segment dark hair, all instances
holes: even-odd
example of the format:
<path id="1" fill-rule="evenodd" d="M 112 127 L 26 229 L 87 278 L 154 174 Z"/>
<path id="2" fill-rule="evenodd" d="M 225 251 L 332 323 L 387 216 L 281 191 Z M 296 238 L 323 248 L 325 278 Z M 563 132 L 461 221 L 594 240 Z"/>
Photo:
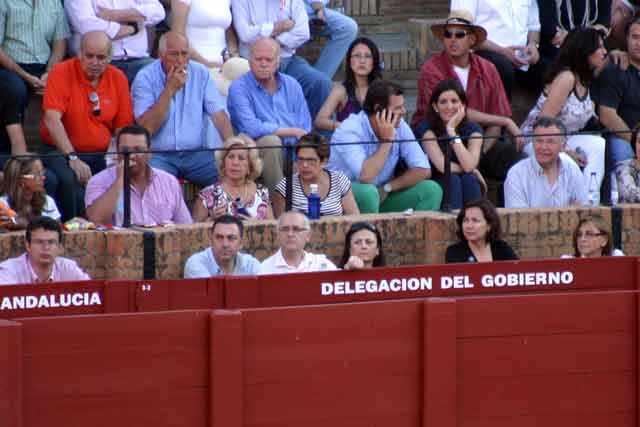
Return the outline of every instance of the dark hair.
<path id="1" fill-rule="evenodd" d="M 329 159 L 330 155 L 330 145 L 328 141 L 325 137 L 320 134 L 315 132 L 311 132 L 302 136 L 298 141 L 295 147 L 295 153 L 297 157 L 300 149 L 305 148 L 310 148 L 314 149 L 321 161 Z"/>
<path id="2" fill-rule="evenodd" d="M 236 217 L 231 215 L 227 214 L 220 216 L 214 220 L 211 229 L 212 234 L 215 228 L 219 224 L 234 224 L 238 227 L 240 236 L 241 238 L 243 235 L 244 228 L 242 220 Z"/>
<path id="3" fill-rule="evenodd" d="M 363 105 L 363 109 L 367 115 L 371 115 L 388 107 L 390 97 L 393 95 L 403 95 L 403 88 L 392 82 L 385 80 L 377 80 L 372 82 L 367 92 Z"/>
<path id="4" fill-rule="evenodd" d="M 372 70 L 368 76 L 368 80 L 369 84 L 375 80 L 382 79 L 382 70 L 379 50 L 376 44 L 370 39 L 366 37 L 359 37 L 352 42 L 349 47 L 346 54 L 345 67 L 346 77 L 343 83 L 347 93 L 350 98 L 355 96 L 356 78 L 350 64 L 350 60 L 353 50 L 356 46 L 361 44 L 367 46 L 371 52 L 372 56 L 373 64 Z"/>
<path id="5" fill-rule="evenodd" d="M 344 266 L 348 261 L 351 255 L 350 249 L 352 237 L 356 232 L 363 230 L 367 230 L 375 234 L 378 250 L 378 255 L 373 259 L 372 266 L 375 267 L 385 266 L 386 264 L 382 243 L 382 237 L 378 229 L 372 224 L 368 222 L 357 222 L 352 224 L 345 237 L 345 243 L 342 257 L 338 265 L 340 268 L 344 268 Z"/>
<path id="6" fill-rule="evenodd" d="M 120 144 L 120 140 L 122 136 L 127 134 L 132 135 L 144 135 L 147 147 L 151 146 L 150 145 L 150 139 L 151 139 L 149 131 L 144 127 L 140 125 L 136 124 L 132 124 L 121 129 L 117 136 L 116 143 L 116 147 L 119 148 Z"/>
<path id="7" fill-rule="evenodd" d="M 31 200 L 30 205 L 24 204 L 23 189 L 21 184 L 22 176 L 30 173 L 31 168 L 35 162 L 40 160 L 37 156 L 31 153 L 24 154 L 10 158 L 6 163 L 4 167 L 2 185 L 0 190 L 0 194 L 7 196 L 8 203 L 20 216 L 27 217 L 36 217 L 42 215 L 44 207 L 46 203 L 46 192 L 34 193 Z"/>
<path id="8" fill-rule="evenodd" d="M 556 127 L 560 132 L 563 136 L 563 140 L 566 140 L 567 129 L 564 123 L 558 117 L 540 116 L 535 121 L 532 126 L 532 130 L 539 128 L 545 128 Z"/>
<path id="9" fill-rule="evenodd" d="M 601 43 L 603 39 L 602 33 L 597 30 L 592 28 L 583 27 L 571 30 L 560 47 L 558 54 L 556 58 L 545 77 L 545 84 L 551 83 L 555 77 L 563 71 L 568 70 L 575 74 L 580 80 L 582 84 L 588 87 L 594 76 L 594 70 L 590 68 L 587 58 L 601 47 Z"/>
<path id="10" fill-rule="evenodd" d="M 46 216 L 38 216 L 29 221 L 28 225 L 27 225 L 25 238 L 28 243 L 31 243 L 31 236 L 33 231 L 36 231 L 41 229 L 47 231 L 53 231 L 58 233 L 58 242 L 61 243 L 62 242 L 63 232 L 61 224 L 58 221 Z"/>
<path id="11" fill-rule="evenodd" d="M 628 38 L 631 28 L 633 25 L 640 24 L 640 15 L 636 13 L 634 15 L 631 20 L 626 23 L 625 28 L 625 33 L 624 31 L 625 37 L 625 43 Z M 628 46 L 624 46 L 627 48 L 628 50 Z"/>
<path id="12" fill-rule="evenodd" d="M 467 209 L 474 208 L 478 208 L 482 211 L 489 228 L 485 239 L 488 244 L 501 240 L 501 229 L 499 216 L 493 204 L 488 200 L 484 198 L 478 199 L 466 202 L 461 210 L 460 210 L 456 219 L 457 226 L 457 230 L 456 234 L 461 241 L 467 241 L 462 229 L 462 225 Z"/>
<path id="13" fill-rule="evenodd" d="M 574 256 L 579 257 L 583 256 L 579 252 L 577 243 L 578 239 L 578 234 L 581 227 L 586 223 L 591 222 L 599 231 L 601 235 L 605 235 L 607 239 L 607 243 L 602 249 L 601 255 L 606 256 L 611 255 L 612 249 L 612 242 L 611 235 L 607 226 L 604 220 L 601 216 L 592 216 L 586 216 L 580 219 L 573 233 L 573 240 Z"/>
<path id="14" fill-rule="evenodd" d="M 436 104 L 442 94 L 448 91 L 454 91 L 459 97 L 461 102 L 466 106 L 467 104 L 467 98 L 463 87 L 457 79 L 452 78 L 441 81 L 436 87 L 432 93 L 427 109 L 426 118 L 431 130 L 432 130 L 437 137 L 444 136 L 446 132 L 446 125 L 441 118 L 438 112 L 435 111 L 433 104 Z M 465 117 L 458 126 L 458 129 L 467 122 L 466 114 Z"/>

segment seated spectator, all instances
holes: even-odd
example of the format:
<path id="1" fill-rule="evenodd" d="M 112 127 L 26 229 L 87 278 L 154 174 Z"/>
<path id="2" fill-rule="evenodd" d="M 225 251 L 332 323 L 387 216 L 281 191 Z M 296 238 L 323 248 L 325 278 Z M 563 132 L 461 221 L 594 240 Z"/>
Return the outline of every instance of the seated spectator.
<path id="1" fill-rule="evenodd" d="M 213 2 L 206 0 L 171 0 L 171 26 L 173 31 L 186 34 L 191 44 L 190 56 L 192 60 L 199 62 L 209 69 L 219 91 L 224 97 L 228 97 L 228 78 L 232 81 L 249 70 L 248 60 L 240 57 L 237 35 L 232 25 L 231 0 L 220 0 Z"/>
<path id="2" fill-rule="evenodd" d="M 562 255 L 562 258 L 582 258 L 606 256 L 625 256 L 621 250 L 613 248 L 611 235 L 607 226 L 602 217 L 593 215 L 585 217 L 580 220 L 573 234 L 573 243 L 574 253 L 571 255 Z"/>
<path id="3" fill-rule="evenodd" d="M 71 50 L 75 53 L 79 52 L 80 38 L 88 32 L 101 31 L 107 34 L 112 41 L 112 51 L 111 64 L 124 72 L 130 85 L 132 83 L 138 71 L 152 61 L 149 54 L 149 48 L 147 27 L 156 25 L 164 19 L 165 11 L 159 0 L 121 0 L 115 1 L 93 0 L 74 0 L 63 3 L 73 31 L 71 42 Z"/>
<path id="4" fill-rule="evenodd" d="M 84 215 L 84 187 L 92 175 L 106 168 L 104 154 L 112 138 L 119 129 L 132 123 L 133 119 L 131 98 L 125 75 L 118 69 L 110 65 L 111 40 L 104 32 L 87 32 L 82 39 L 79 57 L 65 61 L 57 65 L 50 73 L 43 101 L 44 114 L 40 132 L 46 144 L 43 150 L 43 161 L 45 166 L 52 171 L 59 183 L 56 199 L 62 212 L 62 220 L 66 221 L 74 217 Z"/>
<path id="5" fill-rule="evenodd" d="M 323 37 L 328 39 L 313 67 L 323 73 L 331 80 L 342 62 L 345 53 L 350 43 L 356 38 L 358 31 L 358 25 L 352 18 L 341 13 L 333 9 L 327 7 L 329 0 L 304 0 L 305 6 L 307 12 L 313 35 Z"/>
<path id="6" fill-rule="evenodd" d="M 222 215 L 215 219 L 210 231 L 210 242 L 211 246 L 190 256 L 185 265 L 184 278 L 203 278 L 221 275 L 257 275 L 260 271 L 260 262 L 252 256 L 241 252 L 243 239 L 243 224 L 239 218 L 229 215 Z"/>
<path id="7" fill-rule="evenodd" d="M 627 25 L 632 21 L 638 10 L 639 10 L 640 2 L 637 0 L 611 0 L 610 31 L 610 38 L 611 44 L 621 48 L 626 47 L 626 33 Z"/>
<path id="8" fill-rule="evenodd" d="M 275 68 L 297 80 L 302 88 L 311 116 L 315 117 L 328 96 L 332 86 L 331 79 L 325 74 L 310 66 L 307 61 L 294 52 L 310 38 L 310 32 L 307 14 L 303 0 L 232 0 L 233 23 L 240 41 L 240 52 L 243 57 L 249 57 L 249 46 L 261 38 L 270 37 L 274 38 L 280 48 L 277 53 L 279 61 L 275 64 Z M 340 51 L 337 56 L 342 57 L 344 51 Z"/>
<path id="9" fill-rule="evenodd" d="M 640 203 L 640 143 L 638 143 L 638 131 L 637 128 L 634 132 L 634 136 L 633 140 L 635 145 L 636 157 L 620 162 L 616 167 L 615 172 L 617 180 L 617 186 L 619 194 L 619 203 Z"/>
<path id="10" fill-rule="evenodd" d="M 303 136 L 295 147 L 297 172 L 292 177 L 292 210 L 308 214 L 308 199 L 311 184 L 317 184 L 320 198 L 320 216 L 326 216 L 335 215 L 335 216 L 360 214 L 352 192 L 349 178 L 340 171 L 330 171 L 325 168 L 330 157 L 330 145 L 324 137 L 318 134 L 311 133 Z M 277 217 L 285 211 L 286 191 L 286 178 L 283 178 L 276 187 L 273 199 L 274 210 Z"/>
<path id="11" fill-rule="evenodd" d="M 372 224 L 368 222 L 357 222 L 352 224 L 345 237 L 345 244 L 343 254 L 340 263 L 337 265 L 344 270 L 353 270 L 376 267 L 381 267 L 386 265 L 383 248 L 381 235 L 378 229 Z"/>
<path id="12" fill-rule="evenodd" d="M 477 199 L 482 196 L 481 183 L 482 177 L 477 169 L 482 148 L 482 129 L 476 124 L 467 120 L 466 108 L 467 102 L 464 90 L 457 79 L 449 79 L 441 82 L 432 93 L 427 114 L 429 129 L 423 135 L 422 146 L 434 167 L 432 176 L 435 181 L 444 186 L 445 155 L 446 147 L 450 145 L 451 154 L 450 161 L 451 178 L 449 183 L 451 208 L 461 209 L 464 202 Z M 446 137 L 452 139 L 436 139 Z"/>
<path id="13" fill-rule="evenodd" d="M 131 203 L 131 223 L 142 226 L 159 225 L 170 223 L 191 223 L 192 219 L 184 201 L 182 189 L 175 177 L 161 170 L 149 166 L 149 153 L 150 137 L 147 129 L 136 124 L 122 129 L 118 135 L 116 147 L 120 153 L 130 152 L 129 172 Z M 124 208 L 123 192 L 124 188 L 124 156 L 120 154 L 117 164 L 108 168 L 91 178 L 87 186 L 85 201 L 88 218 L 95 223 L 121 226 L 123 222 Z"/>
<path id="14" fill-rule="evenodd" d="M 569 133 L 575 133 L 583 129 L 594 116 L 594 105 L 589 92 L 589 86 L 595 74 L 602 70 L 605 64 L 606 51 L 601 33 L 594 28 L 582 28 L 571 31 L 562 45 L 555 61 L 546 77 L 546 85 L 537 102 L 522 125 L 522 132 L 526 135 L 532 135 L 532 126 L 537 118 L 543 116 L 560 118 Z M 595 135 L 568 135 L 565 153 L 579 166 L 583 169 L 585 185 L 590 185 L 590 177 L 595 173 L 598 190 L 604 177 L 604 162 L 605 142 L 602 137 Z M 533 155 L 534 148 L 531 142 L 533 138 L 529 136 L 524 150 L 529 156 Z"/>
<path id="15" fill-rule="evenodd" d="M 447 79 L 457 79 L 464 88 L 468 102 L 466 103 L 468 120 L 478 124 L 484 128 L 483 153 L 479 168 L 485 176 L 504 180 L 507 170 L 523 156 L 518 151 L 523 142 L 519 128 L 511 118 L 512 110 L 498 72 L 493 64 L 472 51 L 476 47 L 485 41 L 487 34 L 485 29 L 473 23 L 473 16 L 466 10 L 452 10 L 447 20 L 442 24 L 432 25 L 431 30 L 434 37 L 442 41 L 444 50 L 428 59 L 422 66 L 418 83 L 418 94 L 415 111 L 411 123 L 416 137 L 421 139 L 428 128 L 427 116 L 433 91 L 440 82 Z M 514 139 L 515 145 L 499 137 L 503 134 L 503 130 L 510 134 Z"/>
<path id="16" fill-rule="evenodd" d="M 640 80 L 638 76 L 640 69 L 640 15 L 629 22 L 626 28 L 626 37 L 629 66 L 624 70 L 613 63 L 608 64 L 595 80 L 591 87 L 593 99 L 598 106 L 598 115 L 601 123 L 613 133 L 609 140 L 614 167 L 621 162 L 633 157 L 634 151 L 630 143 L 631 139 L 631 130 L 640 120 Z"/>
<path id="17" fill-rule="evenodd" d="M 467 202 L 459 212 L 456 219 L 457 227 L 457 235 L 460 241 L 448 247 L 446 251 L 445 262 L 449 263 L 486 262 L 508 260 L 517 260 L 518 257 L 508 243 L 501 239 L 501 229 L 499 216 L 494 206 L 487 199 L 479 199 Z"/>
<path id="18" fill-rule="evenodd" d="M 559 49 L 570 31 L 580 28 L 590 27 L 599 31 L 604 35 L 608 34 L 611 23 L 612 0 L 561 0 L 557 1 L 538 1 L 541 29 L 539 50 L 542 55 L 552 60 L 557 56 Z"/>
<path id="19" fill-rule="evenodd" d="M 90 280 L 90 278 L 73 260 L 59 256 L 62 251 L 63 232 L 60 222 L 48 217 L 35 217 L 27 225 L 25 238 L 26 252 L 17 258 L 12 258 L 0 263 L 0 285 L 23 284 L 29 284 L 83 280 Z"/>
<path id="20" fill-rule="evenodd" d="M 24 229 L 31 219 L 40 216 L 46 216 L 58 221 L 61 216 L 54 200 L 46 194 L 44 186 L 45 178 L 44 168 L 41 161 L 31 153 L 26 153 L 21 156 L 12 158 L 5 164 L 2 183 L 0 189 L 0 200 L 18 214 L 11 229 Z"/>
<path id="21" fill-rule="evenodd" d="M 215 219 L 223 215 L 237 216 L 248 219 L 272 219 L 273 215 L 269 199 L 269 193 L 266 187 L 254 181 L 260 176 L 262 169 L 262 163 L 258 156 L 255 142 L 245 135 L 241 134 L 227 139 L 224 144 L 225 150 L 216 151 L 216 161 L 218 168 L 220 180 L 210 186 L 203 189 L 199 194 L 199 199 L 194 203 L 193 213 L 194 219 L 198 222 Z"/>
<path id="22" fill-rule="evenodd" d="M 510 99 L 516 78 L 522 87 L 540 88 L 549 62 L 546 58 L 540 56 L 538 49 L 540 30 L 538 0 L 524 0 L 516 4 L 509 0 L 451 0 L 451 10 L 463 9 L 471 12 L 476 24 L 487 30 L 487 38 L 475 48 L 475 53 L 492 62 L 496 67 L 500 75 L 508 97 Z"/>
<path id="23" fill-rule="evenodd" d="M 209 152 L 181 150 L 197 150 L 208 146 L 221 147 L 222 141 L 232 136 L 233 132 L 225 108 L 224 101 L 215 86 L 207 69 L 200 64 L 189 59 L 189 42 L 184 34 L 170 32 L 162 35 L 159 44 L 160 59 L 153 62 L 141 70 L 136 77 L 132 89 L 135 116 L 138 123 L 146 128 L 152 136 L 151 147 L 154 151 L 166 151 L 154 153 L 149 164 L 179 178 L 186 179 L 200 186 L 210 185 L 218 179 L 213 154 Z M 205 114 L 209 116 L 217 131 L 212 133 L 217 141 L 206 141 L 206 131 Z"/>
<path id="24" fill-rule="evenodd" d="M 559 154 L 565 150 L 565 141 L 566 129 L 560 118 L 538 117 L 532 127 L 534 136 L 533 142 L 534 156 L 530 157 L 519 162 L 510 169 L 504 187 L 505 207 L 509 208 L 544 207 L 566 207 L 572 205 L 585 205 L 587 201 L 587 187 L 579 167 L 572 161 L 564 158 Z"/>
<path id="25" fill-rule="evenodd" d="M 361 213 L 400 212 L 410 208 L 419 211 L 439 209 L 442 198 L 442 190 L 438 184 L 427 179 L 431 176 L 429 160 L 415 140 L 411 130 L 402 117 L 406 114 L 402 89 L 394 83 L 379 80 L 372 83 L 367 93 L 362 111 L 347 118 L 333 134 L 332 141 L 333 147 L 328 169 L 343 171 L 352 182 L 352 189 Z M 399 176 L 394 177 L 394 170 L 401 159 L 407 164 L 407 170 Z"/>
<path id="26" fill-rule="evenodd" d="M 276 274 L 336 270 L 335 265 L 323 254 L 315 254 L 307 252 L 304 249 L 311 237 L 310 223 L 307 217 L 302 213 L 293 211 L 289 211 L 282 214 L 278 220 L 278 226 L 277 237 L 280 247 L 276 253 L 263 261 L 261 265 L 261 274 Z"/>
<path id="27" fill-rule="evenodd" d="M 380 55 L 378 48 L 373 41 L 365 37 L 361 37 L 351 42 L 345 59 L 346 77 L 342 84 L 335 84 L 331 90 L 330 94 L 315 118 L 314 123 L 315 127 L 322 130 L 333 132 L 351 114 L 360 112 L 368 89 L 371 82 L 382 77 L 382 69 Z"/>
<path id="28" fill-rule="evenodd" d="M 280 45 L 276 40 L 269 38 L 261 38 L 252 43 L 249 62 L 251 71 L 234 81 L 229 89 L 228 106 L 232 122 L 236 130 L 247 134 L 256 141 L 258 147 L 278 147 L 283 143 L 291 145 L 299 138 L 311 130 L 311 117 L 306 105 L 301 87 L 295 79 L 278 71 Z M 264 163 L 264 182 L 271 192 L 283 176 L 281 150 L 276 148 L 259 150 Z"/>
<path id="29" fill-rule="evenodd" d="M 67 20 L 61 2 L 56 0 L 23 1 L 8 0 L 0 2 L 0 82 L 3 82 L 0 92 L 3 99 L 11 100 L 12 107 L 19 115 L 17 123 L 22 123 L 22 116 L 28 103 L 28 95 L 34 93 L 43 93 L 47 84 L 48 76 L 53 67 L 64 59 L 66 52 L 66 40 L 70 35 Z M 11 146 L 15 139 L 9 139 L 6 133 L 0 131 L 0 150 Z M 0 168 L 5 163 L 0 158 Z M 12 154 L 22 154 L 17 151 Z"/>

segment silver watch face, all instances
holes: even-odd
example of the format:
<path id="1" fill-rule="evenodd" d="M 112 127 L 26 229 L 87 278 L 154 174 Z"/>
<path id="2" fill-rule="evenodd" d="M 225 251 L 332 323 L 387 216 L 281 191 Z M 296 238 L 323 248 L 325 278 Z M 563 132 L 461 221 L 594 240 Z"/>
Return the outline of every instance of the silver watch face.
<path id="1" fill-rule="evenodd" d="M 68 154 L 68 160 L 70 161 L 74 160 L 78 160 L 78 156 L 74 154 L 70 154 L 69 156 Z"/>

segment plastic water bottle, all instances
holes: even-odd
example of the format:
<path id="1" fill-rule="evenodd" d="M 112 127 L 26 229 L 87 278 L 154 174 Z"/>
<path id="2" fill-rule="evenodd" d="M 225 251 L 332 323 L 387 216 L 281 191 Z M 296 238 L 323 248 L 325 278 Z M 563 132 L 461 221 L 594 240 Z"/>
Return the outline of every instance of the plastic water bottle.
<path id="1" fill-rule="evenodd" d="M 588 202 L 589 206 L 599 206 L 600 202 L 600 193 L 597 185 L 596 172 L 591 172 L 590 176 L 588 192 Z"/>
<path id="2" fill-rule="evenodd" d="M 310 184 L 310 193 L 308 197 L 308 219 L 319 219 L 320 215 L 320 198 L 319 193 L 318 184 Z"/>

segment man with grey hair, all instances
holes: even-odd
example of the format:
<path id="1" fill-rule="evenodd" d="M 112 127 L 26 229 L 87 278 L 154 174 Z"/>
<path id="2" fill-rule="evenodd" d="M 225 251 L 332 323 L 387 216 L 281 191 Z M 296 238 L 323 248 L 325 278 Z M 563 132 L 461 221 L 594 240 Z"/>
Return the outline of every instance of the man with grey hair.
<path id="1" fill-rule="evenodd" d="M 136 76 L 132 88 L 135 117 L 139 124 L 145 127 L 152 136 L 151 148 L 156 151 L 150 161 L 151 166 L 165 171 L 179 178 L 183 178 L 202 186 L 209 186 L 218 179 L 213 152 L 193 151 L 208 147 L 222 147 L 222 141 L 233 135 L 232 127 L 225 109 L 225 101 L 218 91 L 208 69 L 195 61 L 190 61 L 190 48 L 188 39 L 183 33 L 167 32 L 161 38 L 159 44 L 159 59 L 144 67 Z M 209 118 L 218 132 L 211 132 L 214 141 L 206 141 L 208 121 Z"/>
<path id="2" fill-rule="evenodd" d="M 43 162 L 54 174 L 58 182 L 57 201 L 64 221 L 77 216 L 84 216 L 84 188 L 90 177 L 106 168 L 104 154 L 113 136 L 117 134 L 119 129 L 133 123 L 132 104 L 127 80 L 123 72 L 109 64 L 111 53 L 111 40 L 103 31 L 86 32 L 82 38 L 79 57 L 58 63 L 50 72 L 43 100 L 44 113 L 41 129 L 41 135 L 45 143 Z"/>
<path id="3" fill-rule="evenodd" d="M 276 253 L 263 261 L 261 265 L 260 274 L 276 274 L 333 270 L 337 269 L 335 265 L 323 254 L 315 254 L 307 252 L 304 249 L 311 237 L 310 223 L 307 217 L 302 213 L 295 211 L 289 211 L 282 214 L 278 221 L 278 225 L 277 236 L 280 248 Z"/>
<path id="4" fill-rule="evenodd" d="M 510 208 L 541 207 L 566 207 L 572 205 L 585 205 L 587 201 L 587 191 L 582 173 L 577 165 L 573 161 L 559 155 L 564 151 L 566 140 L 566 127 L 559 118 L 543 117 L 537 119 L 533 126 L 534 138 L 533 142 L 534 156 L 520 161 L 509 170 L 504 186 L 505 207 Z"/>

